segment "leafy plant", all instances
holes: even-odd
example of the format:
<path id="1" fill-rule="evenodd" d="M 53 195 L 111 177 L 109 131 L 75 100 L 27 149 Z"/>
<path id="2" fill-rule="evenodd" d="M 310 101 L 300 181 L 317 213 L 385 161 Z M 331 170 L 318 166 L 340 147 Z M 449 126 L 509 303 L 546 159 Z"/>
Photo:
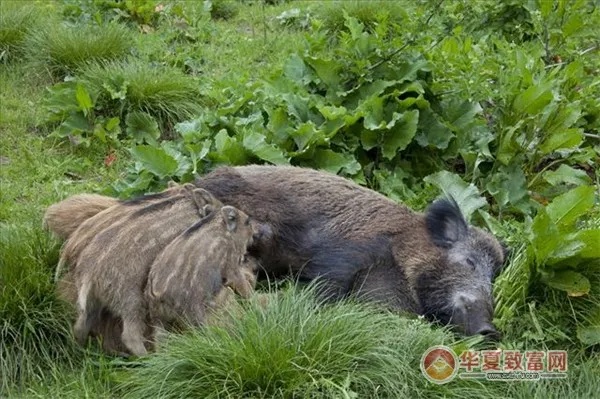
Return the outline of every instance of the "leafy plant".
<path id="1" fill-rule="evenodd" d="M 138 63 L 121 63 L 91 64 L 85 67 L 75 80 L 58 84 L 51 88 L 45 102 L 45 106 L 48 112 L 48 122 L 60 124 L 55 132 L 58 137 L 77 136 L 86 142 L 87 138 L 94 137 L 103 142 L 116 145 L 123 132 L 137 143 L 145 142 L 155 144 L 161 136 L 161 129 L 167 137 L 175 122 L 191 116 L 200 109 L 198 101 L 199 95 L 194 81 L 173 68 L 153 66 L 137 62 Z"/>
<path id="2" fill-rule="evenodd" d="M 91 21 L 101 24 L 108 22 L 127 22 L 135 26 L 139 25 L 148 27 L 156 25 L 159 19 L 161 10 L 165 7 L 154 0 L 122 0 L 117 1 L 109 0 L 85 0 L 81 1 L 65 0 L 65 5 L 63 9 L 63 15 L 67 18 L 76 22 L 84 22 L 88 23 Z"/>
<path id="3" fill-rule="evenodd" d="M 506 275 L 501 278 L 498 284 L 499 301 L 497 305 L 499 318 L 505 323 L 514 318 L 516 310 L 525 308 L 528 296 L 549 289 L 540 287 L 540 282 L 555 290 L 559 290 L 562 295 L 562 304 L 568 298 L 575 303 L 569 306 L 578 309 L 574 320 L 568 323 L 577 327 L 577 337 L 586 345 L 600 344 L 600 334 L 598 334 L 600 301 L 600 286 L 592 287 L 592 283 L 598 285 L 600 260 L 600 228 L 583 228 L 577 221 L 595 206 L 598 200 L 594 187 L 583 185 L 557 197 L 544 208 L 540 209 L 528 229 L 529 243 L 519 251 L 517 256 L 511 264 Z M 562 331 L 563 337 L 569 337 L 569 330 Z"/>

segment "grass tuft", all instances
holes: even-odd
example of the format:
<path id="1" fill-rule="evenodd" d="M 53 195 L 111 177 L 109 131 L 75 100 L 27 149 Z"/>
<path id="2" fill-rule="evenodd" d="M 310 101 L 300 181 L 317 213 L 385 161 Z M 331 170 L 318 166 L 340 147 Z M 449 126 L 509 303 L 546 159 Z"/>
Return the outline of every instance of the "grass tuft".
<path id="1" fill-rule="evenodd" d="M 132 38 L 133 33 L 123 26 L 115 23 L 100 26 L 92 25 L 86 25 L 68 26 L 62 22 L 55 24 L 47 24 L 36 31 L 29 39 L 26 44 L 27 50 L 34 63 L 46 67 L 54 76 L 59 77 L 74 73 L 77 69 L 90 62 L 121 59 L 128 54 L 131 48 Z"/>
<path id="2" fill-rule="evenodd" d="M 118 62 L 92 63 L 88 65 L 82 70 L 81 77 L 93 90 L 100 93 L 98 100 L 99 106 L 105 112 L 110 115 L 120 114 L 120 110 L 145 112 L 157 118 L 166 128 L 170 128 L 177 122 L 195 116 L 200 108 L 199 94 L 197 82 L 177 69 L 165 66 L 159 66 L 137 61 L 128 62 L 122 61 Z"/>
<path id="3" fill-rule="evenodd" d="M 26 228 L 22 226 L 2 224 L 0 228 L 0 245 L 2 252 L 0 259 L 0 319 L 2 323 L 0 327 L 0 393 L 12 385 L 18 386 L 28 380 L 42 375 L 57 362 L 74 357 L 75 350 L 70 333 L 69 313 L 55 298 L 52 278 L 51 265 L 55 264 L 58 256 L 58 244 L 38 227 Z"/>
<path id="4" fill-rule="evenodd" d="M 356 397 L 406 397 L 420 394 L 417 387 L 423 387 L 426 383 L 419 370 L 420 356 L 428 347 L 450 341 L 452 336 L 444 330 L 437 330 L 418 320 L 409 320 L 360 304 L 347 302 L 325 305 L 315 299 L 314 289 L 301 290 L 287 289 L 279 292 L 276 300 L 272 300 L 263 308 L 254 300 L 246 304 L 245 311 L 233 318 L 228 327 L 212 327 L 194 330 L 184 335 L 173 335 L 155 354 L 140 360 L 140 366 L 129 371 L 122 386 L 123 393 L 129 398 L 157 397 L 169 398 L 182 397 Z"/>
<path id="5" fill-rule="evenodd" d="M 39 17 L 39 10 L 30 4 L 25 4 L 14 1 L 4 1 L 0 3 L 0 61 L 13 60 L 22 53 L 22 45 L 28 32 L 31 28 L 35 24 Z"/>

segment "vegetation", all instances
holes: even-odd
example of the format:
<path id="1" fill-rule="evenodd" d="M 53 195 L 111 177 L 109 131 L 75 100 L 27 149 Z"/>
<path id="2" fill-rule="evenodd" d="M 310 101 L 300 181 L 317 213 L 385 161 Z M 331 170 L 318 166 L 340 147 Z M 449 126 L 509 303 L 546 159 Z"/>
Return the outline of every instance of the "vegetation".
<path id="1" fill-rule="evenodd" d="M 0 320 L 0 397 L 139 397 L 143 396 L 262 397 L 340 397 L 465 397 L 592 397 L 600 383 L 600 106 L 600 11 L 593 1 L 382 1 L 316 2 L 252 1 L 162 2 L 152 0 L 5 2 L 0 3 L 0 181 Z M 500 349 L 565 349 L 570 354 L 567 380 L 513 383 L 462 381 L 436 386 L 426 381 L 417 365 L 427 347 L 444 343 L 458 350 L 485 347 L 478 339 L 462 340 L 445 329 L 350 301 L 326 306 L 317 302 L 309 289 L 283 288 L 265 308 L 251 300 L 226 324 L 173 336 L 157 353 L 135 361 L 103 357 L 95 346 L 77 348 L 70 335 L 71 310 L 55 298 L 52 278 L 60 244 L 40 228 L 44 207 L 77 192 L 99 192 L 126 197 L 163 188 L 168 180 L 188 181 L 218 165 L 250 163 L 294 164 L 327 170 L 347 177 L 420 210 L 442 192 L 453 196 L 473 223 L 487 227 L 511 248 L 510 260 L 495 284 L 496 324 L 504 334 Z"/>

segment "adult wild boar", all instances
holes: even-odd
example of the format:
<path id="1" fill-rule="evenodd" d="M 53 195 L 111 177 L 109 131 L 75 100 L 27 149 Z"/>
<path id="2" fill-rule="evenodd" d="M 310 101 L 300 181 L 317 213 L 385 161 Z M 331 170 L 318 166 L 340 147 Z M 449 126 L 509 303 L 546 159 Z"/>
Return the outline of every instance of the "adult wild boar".
<path id="1" fill-rule="evenodd" d="M 255 281 L 254 273 L 255 263 L 246 261 L 247 246 L 252 243 L 254 234 L 253 224 L 247 215 L 231 206 L 224 206 L 219 209 L 211 212 L 172 241 L 157 257 L 151 266 L 145 291 L 152 327 L 166 327 L 183 322 L 198 326 L 204 324 L 208 313 L 213 310 L 220 292 L 229 288 L 246 299 L 253 293 Z"/>
<path id="2" fill-rule="evenodd" d="M 252 250 L 266 271 L 275 276 L 291 273 L 305 280 L 324 279 L 329 297 L 338 298 L 352 293 L 382 302 L 391 308 L 410 311 L 457 327 L 467 335 L 480 334 L 496 337 L 498 333 L 492 324 L 493 313 L 492 282 L 504 261 L 503 249 L 497 240 L 487 232 L 467 224 L 455 202 L 448 200 L 437 200 L 423 214 L 414 212 L 373 191 L 330 173 L 296 167 L 251 165 L 240 167 L 222 167 L 198 179 L 196 185 L 206 189 L 222 202 L 236 207 L 255 219 L 270 224 L 273 239 L 260 241 Z"/>

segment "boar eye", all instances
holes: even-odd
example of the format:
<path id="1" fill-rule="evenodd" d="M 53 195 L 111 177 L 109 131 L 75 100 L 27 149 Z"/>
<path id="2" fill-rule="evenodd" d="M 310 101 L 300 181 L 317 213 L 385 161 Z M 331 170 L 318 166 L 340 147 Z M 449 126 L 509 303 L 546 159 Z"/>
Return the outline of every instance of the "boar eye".
<path id="1" fill-rule="evenodd" d="M 474 271 L 476 268 L 475 261 L 471 258 L 466 258 L 466 262 Z"/>

